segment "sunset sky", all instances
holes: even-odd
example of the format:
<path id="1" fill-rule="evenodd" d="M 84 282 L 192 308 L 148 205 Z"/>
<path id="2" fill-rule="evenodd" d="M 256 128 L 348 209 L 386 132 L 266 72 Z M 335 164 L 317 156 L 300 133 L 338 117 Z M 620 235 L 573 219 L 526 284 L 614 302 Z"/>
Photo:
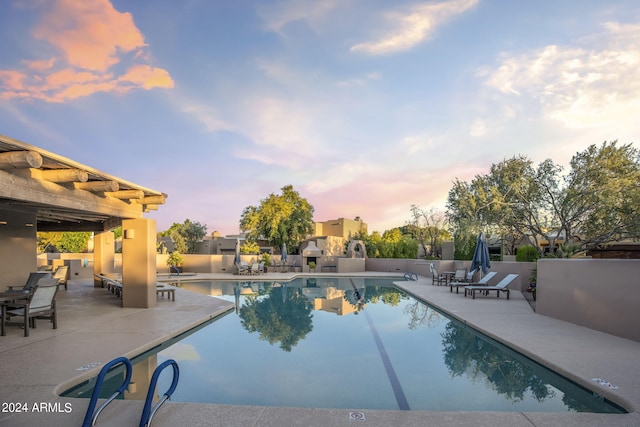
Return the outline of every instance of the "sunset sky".
<path id="1" fill-rule="evenodd" d="M 506 158 L 521 154 L 538 163 L 548 157 L 565 166 L 574 153 L 604 141 L 640 142 L 640 2 L 636 0 L 564 0 L 560 1 L 452 0 L 437 1 L 371 0 L 182 0 L 127 1 L 91 0 L 4 0 L 0 2 L 0 133 L 169 195 L 166 204 L 148 217 L 157 219 L 159 231 L 187 218 L 207 225 L 209 233 L 236 234 L 242 211 L 289 183 L 315 207 L 315 221 L 359 216 L 374 230 L 382 231 L 406 223 L 411 205 L 443 210 L 453 179 L 468 180 Z"/>

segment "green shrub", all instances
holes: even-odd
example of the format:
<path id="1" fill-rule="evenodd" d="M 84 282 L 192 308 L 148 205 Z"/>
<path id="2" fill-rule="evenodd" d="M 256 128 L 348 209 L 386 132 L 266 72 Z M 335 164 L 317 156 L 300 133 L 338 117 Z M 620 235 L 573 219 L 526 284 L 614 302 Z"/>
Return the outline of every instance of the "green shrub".
<path id="1" fill-rule="evenodd" d="M 169 256 L 166 261 L 167 266 L 180 266 L 183 264 L 184 260 L 183 256 L 177 251 L 173 251 Z"/>
<path id="2" fill-rule="evenodd" d="M 516 257 L 516 261 L 523 262 L 535 262 L 539 258 L 539 254 L 536 248 L 532 246 L 522 246 L 517 248 Z"/>

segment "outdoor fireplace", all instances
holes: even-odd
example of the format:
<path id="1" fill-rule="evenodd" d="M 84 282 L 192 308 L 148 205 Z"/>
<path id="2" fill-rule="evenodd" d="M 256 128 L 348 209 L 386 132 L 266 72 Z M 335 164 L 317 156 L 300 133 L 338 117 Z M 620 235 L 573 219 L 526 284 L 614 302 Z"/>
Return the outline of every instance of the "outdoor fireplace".
<path id="1" fill-rule="evenodd" d="M 315 241 L 310 241 L 307 246 L 303 249 L 302 253 L 302 257 L 303 267 L 307 272 L 309 267 L 308 268 L 309 263 L 314 262 L 318 268 L 319 266 L 319 261 L 323 255 L 322 251 L 317 247 Z"/>

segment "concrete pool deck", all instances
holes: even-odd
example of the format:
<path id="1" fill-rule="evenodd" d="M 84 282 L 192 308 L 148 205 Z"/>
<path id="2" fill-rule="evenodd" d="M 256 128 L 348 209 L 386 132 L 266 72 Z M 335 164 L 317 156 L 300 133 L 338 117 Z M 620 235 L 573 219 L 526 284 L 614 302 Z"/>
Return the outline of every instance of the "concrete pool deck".
<path id="1" fill-rule="evenodd" d="M 479 426 L 640 426 L 640 343 L 535 314 L 520 292 L 512 292 L 511 299 L 488 297 L 469 298 L 449 292 L 449 287 L 431 286 L 431 279 L 421 277 L 417 282 L 398 282 L 401 288 L 494 338 L 504 343 L 629 410 L 630 414 L 614 415 L 583 413 L 390 411 L 239 406 L 166 402 L 153 419 L 153 426 L 340 426 L 351 425 L 378 426 L 470 425 Z M 60 426 L 81 425 L 89 400 L 58 397 L 57 393 L 98 374 L 102 365 L 119 356 L 132 357 L 211 318 L 233 309 L 233 303 L 177 288 L 175 302 L 160 298 L 157 307 L 150 309 L 121 308 L 119 299 L 104 289 L 94 288 L 91 280 L 70 281 L 68 291 L 61 289 L 58 295 L 58 329 L 53 330 L 47 321 L 39 320 L 37 329 L 32 329 L 29 337 L 23 337 L 23 330 L 15 326 L 7 327 L 7 336 L 0 337 L 0 405 L 0 426 Z M 138 425 L 144 402 L 137 400 L 116 400 L 104 410 L 97 422 L 98 426 L 115 426 Z M 238 280 L 237 276 L 226 274 L 201 274 L 187 279 Z M 291 274 L 268 273 L 253 280 L 285 280 L 296 276 Z M 600 378 L 619 388 L 609 390 L 592 379 Z M 27 408 L 27 413 L 16 413 L 16 405 Z M 367 272 L 365 276 L 386 276 L 386 273 Z"/>

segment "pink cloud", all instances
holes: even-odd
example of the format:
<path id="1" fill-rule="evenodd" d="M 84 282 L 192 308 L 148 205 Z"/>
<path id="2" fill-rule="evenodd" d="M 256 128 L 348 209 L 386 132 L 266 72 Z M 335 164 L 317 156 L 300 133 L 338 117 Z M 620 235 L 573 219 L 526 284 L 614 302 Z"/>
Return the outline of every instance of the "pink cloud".
<path id="1" fill-rule="evenodd" d="M 108 0 L 88 0 L 83 1 L 69 0 L 57 0 L 52 2 L 49 11 L 45 13 L 42 20 L 33 31 L 33 36 L 37 39 L 44 40 L 62 52 L 69 64 L 76 67 L 99 71 L 105 71 L 110 67 L 120 62 L 118 52 L 130 52 L 146 46 L 143 35 L 136 26 L 130 13 L 118 12 Z"/>
<path id="2" fill-rule="evenodd" d="M 33 61 L 24 60 L 23 62 L 29 69 L 42 72 L 51 69 L 54 65 L 56 61 L 56 58 L 48 58 L 50 59 L 38 60 L 31 60 Z"/>
<path id="3" fill-rule="evenodd" d="M 150 89 L 154 87 L 172 88 L 175 84 L 166 70 L 145 65 L 135 65 L 129 69 L 125 75 L 119 78 L 120 81 L 132 83 L 136 85 L 139 85 L 146 89 Z"/>
<path id="4" fill-rule="evenodd" d="M 58 53 L 54 58 L 21 60 L 24 69 L 0 70 L 0 98 L 6 99 L 17 98 L 39 99 L 48 102 L 61 102 L 102 92 L 126 93 L 134 89 L 172 88 L 174 83 L 168 71 L 149 64 L 148 46 L 141 31 L 136 26 L 131 13 L 117 11 L 109 0 L 53 0 L 41 4 L 45 9 L 39 21 L 31 32 L 33 38 L 41 41 Z M 120 68 L 128 70 L 119 73 Z"/>
<path id="5" fill-rule="evenodd" d="M 23 73 L 18 71 L 6 70 L 0 70 L 0 84 L 5 88 L 10 91 L 20 91 L 24 89 L 24 81 L 27 76 Z"/>

